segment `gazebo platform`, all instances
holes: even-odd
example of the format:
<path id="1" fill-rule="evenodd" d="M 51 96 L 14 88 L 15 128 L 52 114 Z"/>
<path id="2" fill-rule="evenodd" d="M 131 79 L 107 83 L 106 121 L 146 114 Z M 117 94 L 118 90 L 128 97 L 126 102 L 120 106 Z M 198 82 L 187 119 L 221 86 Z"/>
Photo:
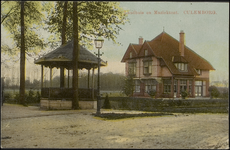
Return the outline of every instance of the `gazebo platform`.
<path id="1" fill-rule="evenodd" d="M 46 99 L 48 98 L 42 98 L 40 101 L 40 108 L 42 109 L 57 110 L 72 109 L 72 101 L 56 99 L 57 100 Z M 80 109 L 96 109 L 97 107 L 97 101 L 79 101 L 79 105 Z"/>

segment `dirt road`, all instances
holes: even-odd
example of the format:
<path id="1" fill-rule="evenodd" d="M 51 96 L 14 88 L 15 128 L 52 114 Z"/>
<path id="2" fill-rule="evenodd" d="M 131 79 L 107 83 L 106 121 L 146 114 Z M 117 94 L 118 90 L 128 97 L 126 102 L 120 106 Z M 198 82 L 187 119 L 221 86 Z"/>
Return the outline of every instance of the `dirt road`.
<path id="1" fill-rule="evenodd" d="M 97 110 L 76 110 L 54 111 L 49 111 L 39 110 L 39 108 L 34 106 L 25 107 L 17 105 L 7 104 L 2 107 L 1 138 L 1 147 L 6 148 L 135 148 L 168 149 L 194 149 L 198 148 L 209 149 L 229 149 L 229 144 L 228 139 L 229 127 L 228 114 L 174 114 L 173 116 L 155 117 L 132 118 L 116 120 L 104 120 L 97 118 L 92 115 Z M 101 112 L 123 112 L 125 111 L 112 110 L 110 111 L 101 109 Z M 126 113 L 137 113 L 136 111 L 129 112 L 127 110 Z"/>

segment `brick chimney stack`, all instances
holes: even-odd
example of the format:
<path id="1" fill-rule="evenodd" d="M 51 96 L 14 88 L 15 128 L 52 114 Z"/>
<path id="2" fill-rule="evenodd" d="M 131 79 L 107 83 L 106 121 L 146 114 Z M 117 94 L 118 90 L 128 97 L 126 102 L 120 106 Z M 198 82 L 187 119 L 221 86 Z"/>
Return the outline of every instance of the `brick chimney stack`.
<path id="1" fill-rule="evenodd" d="M 143 43 L 143 39 L 140 35 L 139 40 L 139 45 L 142 45 Z"/>
<path id="2" fill-rule="evenodd" d="M 179 51 L 181 56 L 184 56 L 184 33 L 182 29 L 180 32 L 180 36 L 179 47 Z"/>

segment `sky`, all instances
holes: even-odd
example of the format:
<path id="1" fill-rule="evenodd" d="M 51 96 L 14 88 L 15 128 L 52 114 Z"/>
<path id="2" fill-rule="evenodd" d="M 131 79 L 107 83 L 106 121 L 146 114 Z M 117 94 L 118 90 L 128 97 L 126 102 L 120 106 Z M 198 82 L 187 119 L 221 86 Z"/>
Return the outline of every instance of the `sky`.
<path id="1" fill-rule="evenodd" d="M 220 81 L 228 79 L 229 73 L 229 3 L 217 2 L 120 2 L 120 7 L 122 7 L 128 15 L 129 21 L 131 22 L 121 26 L 123 29 L 117 37 L 117 42 L 119 42 L 123 45 L 116 45 L 111 41 L 105 40 L 104 44 L 101 50 L 104 54 L 100 57 L 104 60 L 108 62 L 108 66 L 101 68 L 101 72 L 105 73 L 108 72 L 119 73 L 124 74 L 125 70 L 125 64 L 120 62 L 130 43 L 138 44 L 138 39 L 141 35 L 148 42 L 164 31 L 179 41 L 179 33 L 182 29 L 185 34 L 185 45 L 191 49 L 211 63 L 211 64 L 216 70 L 210 72 L 210 81 Z M 27 64 L 27 75 L 36 73 L 35 70 L 39 72 L 40 66 L 33 64 L 33 60 L 30 60 Z M 97 52 L 97 49 L 93 49 L 91 53 Z M 16 63 L 14 68 L 19 68 Z M 44 36 L 49 33 L 43 32 Z M 199 10 L 202 14 L 197 14 Z M 3 35 L 8 34 L 3 31 Z"/>

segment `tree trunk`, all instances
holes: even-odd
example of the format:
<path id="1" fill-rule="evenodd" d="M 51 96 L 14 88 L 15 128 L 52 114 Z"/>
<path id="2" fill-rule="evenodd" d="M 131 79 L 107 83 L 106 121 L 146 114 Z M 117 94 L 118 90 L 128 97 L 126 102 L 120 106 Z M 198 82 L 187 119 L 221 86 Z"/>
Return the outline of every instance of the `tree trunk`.
<path id="1" fill-rule="evenodd" d="M 78 2 L 73 2 L 73 44 L 74 42 L 73 47 L 73 93 L 72 108 L 75 109 L 79 109 L 79 105 L 78 82 L 78 66 L 79 52 L 80 48 L 79 45 L 78 41 L 79 43 L 78 34 L 79 36 L 78 31 L 78 17 L 77 8 Z"/>
<path id="2" fill-rule="evenodd" d="M 65 1 L 64 4 L 63 12 L 63 16 L 62 31 L 62 36 L 61 34 L 62 38 L 62 45 L 66 43 L 66 37 L 65 33 L 66 35 L 66 30 L 67 16 L 67 7 L 68 1 Z"/>
<path id="3" fill-rule="evenodd" d="M 24 1 L 21 1 L 21 43 L 20 60 L 20 104 L 25 105 L 25 33 L 24 16 Z"/>

